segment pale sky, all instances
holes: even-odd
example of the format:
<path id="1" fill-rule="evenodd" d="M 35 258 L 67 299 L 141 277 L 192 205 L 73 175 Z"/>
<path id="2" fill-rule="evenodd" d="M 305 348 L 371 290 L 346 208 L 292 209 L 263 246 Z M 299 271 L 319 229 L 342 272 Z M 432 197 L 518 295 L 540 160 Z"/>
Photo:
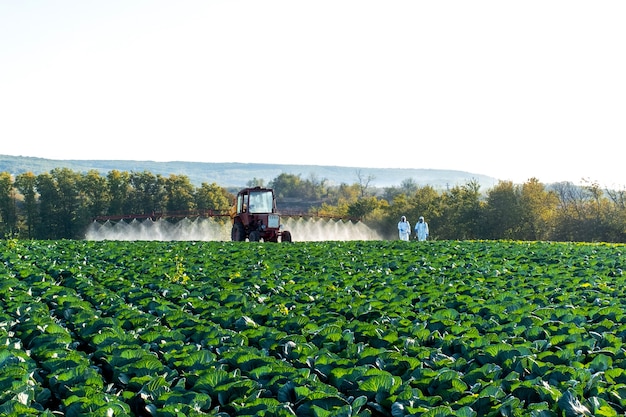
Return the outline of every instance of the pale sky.
<path id="1" fill-rule="evenodd" d="M 544 182 L 592 180 L 606 186 L 626 186 L 626 0 L 593 1 L 563 0 L 486 1 L 252 0 L 0 0 L 0 154 L 66 159 L 98 159 L 305 164 L 364 167 L 457 169 L 522 183 L 533 176 Z"/>

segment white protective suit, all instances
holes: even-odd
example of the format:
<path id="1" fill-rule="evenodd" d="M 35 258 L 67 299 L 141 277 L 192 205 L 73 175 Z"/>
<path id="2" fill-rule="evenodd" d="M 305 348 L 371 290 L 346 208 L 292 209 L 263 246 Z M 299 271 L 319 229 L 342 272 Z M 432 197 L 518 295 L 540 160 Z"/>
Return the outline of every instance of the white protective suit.
<path id="1" fill-rule="evenodd" d="M 400 222 L 399 221 L 398 226 L 399 236 L 400 240 L 408 241 L 410 237 L 411 231 L 411 227 L 409 222 L 407 221 L 405 216 L 402 216 Z"/>
<path id="2" fill-rule="evenodd" d="M 429 230 L 428 225 L 425 221 L 423 216 L 420 216 L 418 221 L 415 226 L 415 232 L 417 236 L 418 241 L 424 241 L 428 238 L 429 234 Z"/>

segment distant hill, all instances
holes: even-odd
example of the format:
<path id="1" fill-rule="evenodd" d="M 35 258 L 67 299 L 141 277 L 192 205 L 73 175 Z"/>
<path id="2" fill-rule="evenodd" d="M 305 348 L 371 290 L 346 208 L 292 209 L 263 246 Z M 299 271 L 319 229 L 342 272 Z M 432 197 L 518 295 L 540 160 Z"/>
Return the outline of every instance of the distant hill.
<path id="1" fill-rule="evenodd" d="M 379 188 L 397 186 L 410 177 L 418 186 L 429 185 L 439 189 L 465 184 L 469 180 L 477 180 L 483 190 L 489 189 L 499 181 L 495 178 L 470 172 L 452 170 L 349 167 L 314 165 L 289 165 L 246 163 L 209 163 L 174 161 L 170 162 L 111 160 L 58 160 L 19 156 L 0 155 L 0 172 L 8 172 L 14 175 L 32 171 L 36 175 L 50 171 L 55 168 L 67 168 L 77 172 L 86 172 L 90 170 L 96 170 L 104 175 L 113 170 L 136 172 L 146 171 L 167 177 L 172 174 L 187 176 L 194 185 L 198 186 L 204 182 L 217 184 L 224 187 L 243 187 L 254 178 L 264 180 L 266 184 L 282 173 L 299 175 L 304 179 L 315 178 L 319 180 L 325 179 L 332 184 L 353 184 L 358 182 L 359 171 L 362 178 L 373 177 L 370 186 Z"/>

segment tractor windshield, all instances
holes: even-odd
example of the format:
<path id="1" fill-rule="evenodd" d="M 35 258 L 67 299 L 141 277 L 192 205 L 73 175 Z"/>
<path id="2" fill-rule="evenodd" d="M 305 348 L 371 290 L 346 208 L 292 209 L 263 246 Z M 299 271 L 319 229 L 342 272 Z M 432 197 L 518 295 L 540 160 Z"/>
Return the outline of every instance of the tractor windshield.
<path id="1" fill-rule="evenodd" d="M 249 199 L 249 213 L 271 213 L 273 206 L 273 193 L 270 191 L 254 191 L 250 192 Z"/>

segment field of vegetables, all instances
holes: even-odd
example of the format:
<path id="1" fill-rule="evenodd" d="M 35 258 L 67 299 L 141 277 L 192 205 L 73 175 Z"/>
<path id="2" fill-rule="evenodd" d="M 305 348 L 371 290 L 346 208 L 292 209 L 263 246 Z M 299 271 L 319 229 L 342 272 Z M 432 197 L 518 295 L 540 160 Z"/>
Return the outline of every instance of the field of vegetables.
<path id="1" fill-rule="evenodd" d="M 291 244 L 262 244 L 242 242 L 154 242 L 28 241 L 2 240 L 0 248 L 0 415 L 6 416 L 461 416 L 618 416 L 626 413 L 626 302 L 624 245 L 532 242 L 435 241 L 423 243 L 394 241 L 298 242 Z"/>

